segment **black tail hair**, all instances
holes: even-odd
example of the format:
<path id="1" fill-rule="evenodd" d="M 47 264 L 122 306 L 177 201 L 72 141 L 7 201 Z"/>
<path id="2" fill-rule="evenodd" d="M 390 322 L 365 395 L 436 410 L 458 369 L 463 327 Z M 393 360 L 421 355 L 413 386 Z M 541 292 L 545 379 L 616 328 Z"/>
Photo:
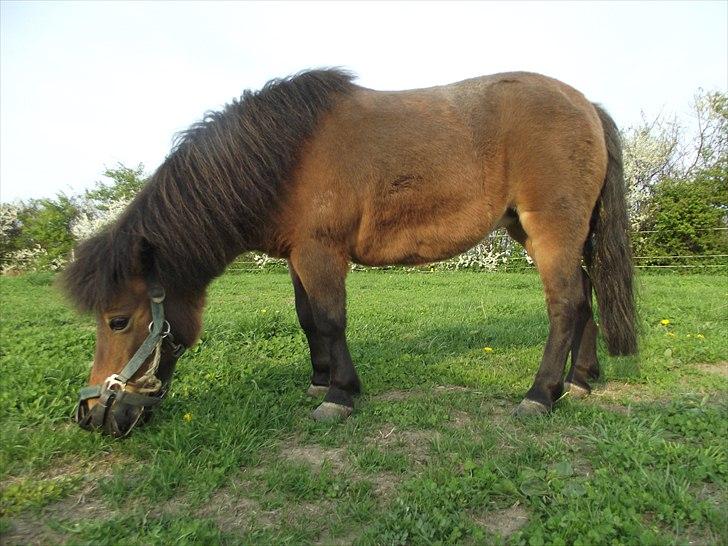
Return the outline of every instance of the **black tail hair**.
<path id="1" fill-rule="evenodd" d="M 594 212 L 592 223 L 592 235 L 585 251 L 585 259 L 596 294 L 600 317 L 600 325 L 610 355 L 631 355 L 637 353 L 636 317 L 633 282 L 634 274 L 623 170 L 621 139 L 615 123 L 606 111 L 598 105 L 594 105 L 601 119 L 608 156 L 608 166 L 604 184 Z"/>

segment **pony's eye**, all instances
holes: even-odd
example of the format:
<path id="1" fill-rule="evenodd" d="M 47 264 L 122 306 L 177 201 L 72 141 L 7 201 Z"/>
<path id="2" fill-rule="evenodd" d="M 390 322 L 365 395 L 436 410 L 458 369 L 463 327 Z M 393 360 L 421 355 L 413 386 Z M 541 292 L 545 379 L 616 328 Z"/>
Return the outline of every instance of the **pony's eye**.
<path id="1" fill-rule="evenodd" d="M 124 330 L 127 326 L 129 322 L 129 317 L 115 317 L 109 320 L 109 326 L 112 330 L 119 331 Z"/>

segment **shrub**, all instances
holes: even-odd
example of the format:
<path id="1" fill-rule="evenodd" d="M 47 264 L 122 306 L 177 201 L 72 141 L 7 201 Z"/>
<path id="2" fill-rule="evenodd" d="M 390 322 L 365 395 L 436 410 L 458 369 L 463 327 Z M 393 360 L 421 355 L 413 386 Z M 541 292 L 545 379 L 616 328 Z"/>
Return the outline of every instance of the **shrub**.
<path id="1" fill-rule="evenodd" d="M 653 194 L 646 207 L 643 229 L 647 232 L 636 234 L 634 241 L 636 253 L 640 256 L 656 256 L 642 263 L 653 265 L 677 264 L 692 265 L 728 263 L 726 257 L 698 261 L 690 256 L 728 254 L 728 232 L 725 228 L 728 211 L 728 161 L 714 167 L 701 171 L 691 180 L 677 180 L 667 179 L 656 184 Z M 679 256 L 679 258 L 664 258 L 668 256 Z"/>

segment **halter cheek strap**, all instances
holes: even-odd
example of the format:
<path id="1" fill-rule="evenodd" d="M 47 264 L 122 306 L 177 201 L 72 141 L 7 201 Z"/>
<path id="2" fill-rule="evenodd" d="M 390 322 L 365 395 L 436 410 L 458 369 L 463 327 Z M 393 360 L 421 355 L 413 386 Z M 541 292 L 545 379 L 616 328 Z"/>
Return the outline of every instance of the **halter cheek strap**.
<path id="1" fill-rule="evenodd" d="M 150 302 L 152 321 L 149 326 L 149 334 L 128 362 L 120 372 L 107 377 L 101 385 L 95 385 L 82 388 L 79 394 L 79 402 L 76 409 L 76 420 L 83 428 L 91 428 L 88 407 L 88 400 L 98 397 L 100 406 L 104 408 L 103 427 L 106 432 L 115 437 L 127 435 L 140 419 L 146 408 L 150 408 L 160 403 L 168 387 L 168 383 L 164 384 L 155 376 L 160 361 L 162 344 L 167 342 L 175 358 L 179 358 L 187 348 L 174 342 L 169 322 L 165 321 L 163 303 L 165 296 L 164 289 L 159 289 L 150 296 Z M 120 431 L 115 421 L 110 414 L 110 409 L 115 402 L 138 407 L 139 411 L 135 419 L 126 432 Z M 154 352 L 153 363 L 144 375 L 134 382 L 129 381 Z M 125 390 L 129 384 L 137 388 L 138 392 Z"/>

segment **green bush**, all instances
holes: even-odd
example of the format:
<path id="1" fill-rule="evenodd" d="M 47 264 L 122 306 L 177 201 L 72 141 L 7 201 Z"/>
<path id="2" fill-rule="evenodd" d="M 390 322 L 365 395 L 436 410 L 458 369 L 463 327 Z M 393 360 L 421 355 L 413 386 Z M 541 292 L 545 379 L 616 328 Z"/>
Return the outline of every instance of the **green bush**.
<path id="1" fill-rule="evenodd" d="M 76 242 L 71 232 L 71 226 L 79 211 L 75 199 L 59 194 L 56 199 L 46 199 L 34 200 L 24 206 L 18 215 L 21 227 L 17 243 L 18 247 L 22 249 L 31 249 L 39 247 L 43 251 L 36 254 L 34 268 L 45 270 L 51 270 L 58 269 L 64 262 Z"/>
<path id="2" fill-rule="evenodd" d="M 640 261 L 640 265 L 657 265 L 678 264 L 687 265 L 728 264 L 726 257 L 709 258 L 696 258 L 700 256 L 728 255 L 728 232 L 725 228 L 728 211 L 728 166 L 724 163 L 700 172 L 692 180 L 664 180 L 656 185 L 655 190 L 647 206 L 646 219 L 643 225 L 644 232 L 638 233 L 635 239 L 636 256 L 651 257 Z"/>

